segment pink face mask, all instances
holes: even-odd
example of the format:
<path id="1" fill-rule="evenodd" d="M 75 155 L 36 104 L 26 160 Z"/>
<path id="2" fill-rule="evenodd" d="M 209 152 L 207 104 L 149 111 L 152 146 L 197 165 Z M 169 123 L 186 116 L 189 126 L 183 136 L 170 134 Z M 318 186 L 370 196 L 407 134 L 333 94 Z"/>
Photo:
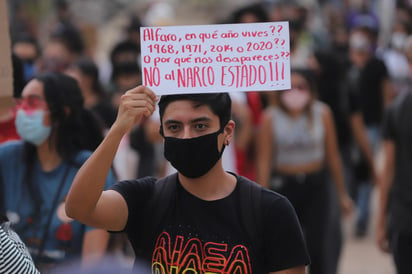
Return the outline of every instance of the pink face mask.
<path id="1" fill-rule="evenodd" d="M 282 101 L 286 107 L 288 109 L 292 111 L 299 111 L 303 110 L 305 106 L 306 106 L 310 99 L 310 95 L 308 91 L 306 90 L 297 89 L 293 89 L 289 91 L 284 91 L 281 96 Z"/>

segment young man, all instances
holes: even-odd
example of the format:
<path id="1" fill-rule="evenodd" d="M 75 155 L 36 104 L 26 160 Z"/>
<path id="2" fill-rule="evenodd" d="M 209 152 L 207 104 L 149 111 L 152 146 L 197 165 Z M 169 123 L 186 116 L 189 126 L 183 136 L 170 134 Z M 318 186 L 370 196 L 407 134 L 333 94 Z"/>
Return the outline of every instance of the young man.
<path id="1" fill-rule="evenodd" d="M 247 200 L 240 194 L 246 179 L 224 171 L 221 160 L 223 149 L 231 142 L 235 125 L 230 119 L 231 103 L 229 95 L 225 93 L 189 95 L 172 95 L 162 96 L 159 105 L 161 125 L 160 131 L 164 138 L 164 155 L 178 171 L 177 175 L 168 176 L 166 185 L 174 187 L 168 196 L 170 201 L 166 205 L 164 199 L 154 198 L 156 191 L 156 179 L 148 177 L 141 179 L 119 182 L 111 190 L 103 191 L 104 182 L 121 138 L 137 123 L 151 115 L 155 109 L 156 96 L 148 87 L 140 86 L 126 92 L 121 99 L 118 116 L 103 142 L 78 172 L 66 201 L 66 210 L 68 215 L 91 226 L 103 228 L 112 231 L 126 231 L 136 254 L 136 262 L 148 262 L 153 273 L 181 273 L 188 269 L 196 273 L 258 273 L 303 274 L 309 261 L 301 229 L 295 212 L 288 200 L 282 196 L 258 186 L 260 197 L 259 203 L 262 210 L 251 215 L 261 215 L 262 223 L 249 223 L 249 227 L 257 227 L 262 232 L 251 236 L 248 228 L 242 221 L 254 205 L 241 205 Z M 158 211 L 164 212 L 157 222 L 153 221 Z M 170 190 L 169 186 L 161 189 Z"/>

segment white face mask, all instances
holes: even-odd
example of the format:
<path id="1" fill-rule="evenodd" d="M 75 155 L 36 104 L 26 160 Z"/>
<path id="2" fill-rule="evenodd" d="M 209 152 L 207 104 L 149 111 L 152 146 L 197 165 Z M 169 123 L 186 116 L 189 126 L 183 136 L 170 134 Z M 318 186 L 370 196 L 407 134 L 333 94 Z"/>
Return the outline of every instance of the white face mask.
<path id="1" fill-rule="evenodd" d="M 51 131 L 51 127 L 43 125 L 43 118 L 46 113 L 42 110 L 37 110 L 31 113 L 32 114 L 27 114 L 25 111 L 21 109 L 17 111 L 17 116 L 15 122 L 16 127 L 18 133 L 23 140 L 38 146 L 45 142 L 50 135 Z"/>
<path id="2" fill-rule="evenodd" d="M 398 50 L 402 50 L 404 46 L 407 36 L 406 34 L 397 32 L 399 33 L 393 33 L 391 39 L 391 44 L 394 48 Z"/>
<path id="3" fill-rule="evenodd" d="M 288 110 L 295 111 L 300 111 L 304 109 L 308 103 L 310 99 L 310 96 L 309 91 L 303 90 L 293 89 L 289 91 L 284 91 L 281 96 L 281 100 Z"/>

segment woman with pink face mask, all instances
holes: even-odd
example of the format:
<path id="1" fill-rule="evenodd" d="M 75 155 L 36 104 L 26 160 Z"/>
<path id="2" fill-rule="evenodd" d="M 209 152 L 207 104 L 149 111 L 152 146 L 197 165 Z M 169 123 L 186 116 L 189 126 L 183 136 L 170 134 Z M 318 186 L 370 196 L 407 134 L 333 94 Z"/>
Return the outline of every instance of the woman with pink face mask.
<path id="1" fill-rule="evenodd" d="M 311 258 L 310 273 L 322 274 L 327 273 L 326 266 L 325 237 L 328 223 L 329 209 L 328 171 L 336 184 L 342 212 L 347 215 L 352 209 L 352 202 L 345 189 L 342 167 L 339 155 L 332 113 L 326 105 L 315 99 L 315 91 L 309 71 L 301 70 L 291 70 L 291 90 L 272 93 L 275 104 L 270 105 L 265 111 L 258 139 L 257 181 L 263 185 L 284 195 L 291 201 L 295 208 L 304 231 L 309 252 Z"/>

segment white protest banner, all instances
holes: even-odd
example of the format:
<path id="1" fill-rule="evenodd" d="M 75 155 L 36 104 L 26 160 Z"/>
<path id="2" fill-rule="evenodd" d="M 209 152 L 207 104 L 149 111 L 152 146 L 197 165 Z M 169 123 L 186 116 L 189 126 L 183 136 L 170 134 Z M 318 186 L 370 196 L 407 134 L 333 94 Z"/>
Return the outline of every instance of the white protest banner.
<path id="1" fill-rule="evenodd" d="M 140 31 L 141 37 L 141 57 L 143 85 L 148 86 L 158 95 L 166 94 L 218 92 L 269 91 L 290 89 L 289 27 L 288 22 L 271 22 L 267 23 L 231 24 L 155 27 L 142 27 Z"/>
<path id="2" fill-rule="evenodd" d="M 11 48 L 9 33 L 9 25 L 7 11 L 8 11 L 7 6 L 6 0 L 0 0 L 0 32 L 1 36 L 0 43 L 0 107 L 7 107 L 13 105 L 13 74 L 11 56 Z"/>

